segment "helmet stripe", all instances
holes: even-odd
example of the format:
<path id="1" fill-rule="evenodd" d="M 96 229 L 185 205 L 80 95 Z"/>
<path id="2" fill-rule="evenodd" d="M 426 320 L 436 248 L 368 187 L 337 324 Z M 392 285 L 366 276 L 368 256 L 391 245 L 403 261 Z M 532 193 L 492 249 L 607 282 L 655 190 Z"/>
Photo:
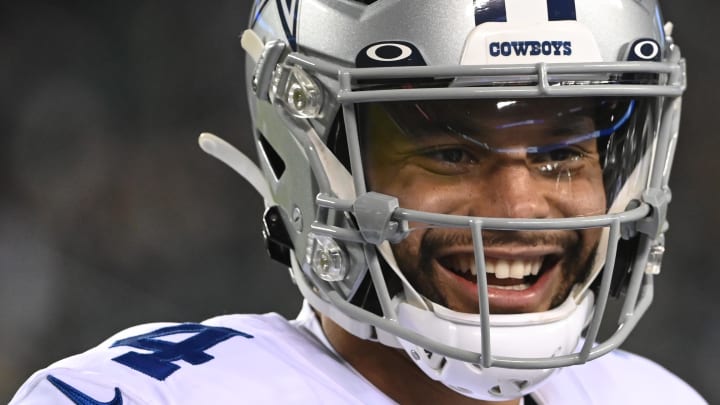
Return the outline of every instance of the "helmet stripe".
<path id="1" fill-rule="evenodd" d="M 507 22 L 507 16 L 505 4 L 505 0 L 474 0 L 475 12 L 475 24 L 478 25 L 488 22 Z"/>
<path id="2" fill-rule="evenodd" d="M 508 14 L 514 14 L 507 11 L 506 0 L 474 0 L 475 16 L 475 22 L 476 26 L 488 22 L 509 22 Z M 576 20 L 576 13 L 575 0 L 546 0 L 547 14 L 547 19 L 551 21 Z M 544 19 L 544 12 L 539 15 L 535 12 L 539 9 L 532 4 L 526 1 L 516 2 L 509 0 L 511 3 L 515 3 L 513 9 L 515 14 L 524 19 L 534 19 L 525 14 L 532 14 L 535 18 Z"/>
<path id="3" fill-rule="evenodd" d="M 251 30 L 255 25 L 259 19 L 265 6 L 268 4 L 269 0 L 257 0 L 254 4 L 252 14 L 253 12 L 253 18 L 250 25 Z"/>
<path id="4" fill-rule="evenodd" d="M 576 20 L 576 15 L 575 0 L 547 0 L 548 16 L 549 21 L 569 20 Z"/>
<path id="5" fill-rule="evenodd" d="M 300 0 L 277 0 L 276 3 L 282 26 L 290 46 L 292 50 L 297 51 L 297 40 L 296 36 L 297 22 L 297 17 Z"/>

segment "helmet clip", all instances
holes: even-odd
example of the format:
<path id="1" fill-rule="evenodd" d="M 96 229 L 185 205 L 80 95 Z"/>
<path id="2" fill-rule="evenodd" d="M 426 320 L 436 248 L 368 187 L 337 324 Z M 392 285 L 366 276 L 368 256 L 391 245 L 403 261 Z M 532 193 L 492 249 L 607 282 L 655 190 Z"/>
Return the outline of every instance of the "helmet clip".
<path id="1" fill-rule="evenodd" d="M 637 224 L 637 231 L 649 236 L 654 240 L 658 239 L 665 231 L 667 227 L 666 217 L 667 213 L 668 205 L 671 200 L 671 193 L 669 188 L 652 188 L 647 190 L 643 193 L 642 200 L 651 207 L 651 214 Z"/>
<path id="2" fill-rule="evenodd" d="M 273 74 L 278 63 L 285 50 L 285 43 L 279 40 L 273 40 L 265 44 L 263 51 L 258 60 L 251 81 L 252 90 L 258 98 L 266 101 L 270 101 L 269 93 L 273 79 Z"/>
<path id="3" fill-rule="evenodd" d="M 353 211 L 361 234 L 366 242 L 378 245 L 386 240 L 393 242 L 399 242 L 404 236 L 404 229 L 398 221 L 392 220 L 392 214 L 399 206 L 398 198 L 375 192 L 368 192 L 359 196 L 353 205 Z"/>

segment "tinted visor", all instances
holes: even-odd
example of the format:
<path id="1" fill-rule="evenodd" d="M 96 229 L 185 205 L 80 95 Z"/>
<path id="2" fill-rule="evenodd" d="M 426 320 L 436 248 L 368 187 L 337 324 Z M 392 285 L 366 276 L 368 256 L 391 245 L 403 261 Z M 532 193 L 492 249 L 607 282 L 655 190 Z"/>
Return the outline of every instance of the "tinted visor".
<path id="1" fill-rule="evenodd" d="M 632 148 L 634 156 L 624 157 L 621 163 L 626 172 L 631 172 L 646 148 L 645 130 L 637 131 L 639 109 L 648 110 L 642 101 L 625 98 L 557 98 L 553 99 L 410 101 L 365 104 L 360 107 L 360 131 L 368 190 L 396 196 L 404 207 L 439 213 L 488 217 L 573 217 L 604 214 L 613 196 L 609 189 L 618 190 L 618 177 L 627 178 L 629 174 L 617 173 L 618 159 L 608 157 L 613 145 L 622 144 L 622 152 Z M 442 195 L 447 203 L 427 204 L 420 200 L 439 200 Z M 496 202 L 483 204 L 480 200 Z"/>

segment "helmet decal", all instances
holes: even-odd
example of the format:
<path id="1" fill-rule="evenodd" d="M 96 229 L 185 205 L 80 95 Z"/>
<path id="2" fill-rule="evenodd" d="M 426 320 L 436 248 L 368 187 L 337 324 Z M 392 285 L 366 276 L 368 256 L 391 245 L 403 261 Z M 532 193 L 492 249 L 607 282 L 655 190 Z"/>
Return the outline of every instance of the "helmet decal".
<path id="1" fill-rule="evenodd" d="M 661 60 L 661 49 L 659 44 L 655 40 L 647 38 L 639 39 L 630 46 L 627 60 L 632 61 L 654 61 L 656 62 Z"/>
<path id="2" fill-rule="evenodd" d="M 480 8 L 477 1 L 475 5 L 476 27 L 470 32 L 465 43 L 461 64 L 466 65 L 475 65 L 550 62 L 592 62 L 601 60 L 599 48 L 593 33 L 586 25 L 576 20 L 575 0 L 553 0 L 530 2 L 520 0 L 486 1 Z M 502 19 L 495 18 L 502 14 Z"/>
<path id="3" fill-rule="evenodd" d="M 360 51 L 356 58 L 356 67 L 363 68 L 372 67 L 409 66 L 425 66 L 426 63 L 420 51 L 412 43 L 401 41 L 389 41 L 376 43 L 367 46 Z"/>
<path id="4" fill-rule="evenodd" d="M 300 0 L 276 0 L 277 12 L 286 38 L 292 50 L 297 51 L 297 22 Z M 260 24 L 262 25 L 261 17 L 266 7 L 270 2 L 270 0 L 256 0 L 251 14 L 253 15 L 250 25 L 251 29 Z"/>

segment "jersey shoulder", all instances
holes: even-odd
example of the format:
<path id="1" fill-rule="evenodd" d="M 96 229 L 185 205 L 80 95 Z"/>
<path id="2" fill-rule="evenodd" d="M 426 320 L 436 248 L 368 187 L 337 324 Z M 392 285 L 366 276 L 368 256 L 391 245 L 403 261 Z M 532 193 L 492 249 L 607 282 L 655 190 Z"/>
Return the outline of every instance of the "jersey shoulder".
<path id="1" fill-rule="evenodd" d="M 10 404 L 60 403 L 67 401 L 81 404 L 210 403 L 265 402 L 275 400 L 286 402 L 335 402 L 354 403 L 353 394 L 343 385 L 343 381 L 351 380 L 349 386 L 363 384 L 353 372 L 309 333 L 276 314 L 259 315 L 232 315 L 216 317 L 201 323 L 157 323 L 141 325 L 126 329 L 86 352 L 59 361 L 33 375 L 18 391 Z"/>
<path id="2" fill-rule="evenodd" d="M 574 366 L 563 369 L 535 394 L 542 403 L 556 404 L 571 404 L 575 403 L 592 404 L 630 404 L 647 403 L 708 404 L 691 386 L 674 374 L 658 364 L 641 356 L 621 350 L 614 350 L 613 352 L 582 365 Z"/>

